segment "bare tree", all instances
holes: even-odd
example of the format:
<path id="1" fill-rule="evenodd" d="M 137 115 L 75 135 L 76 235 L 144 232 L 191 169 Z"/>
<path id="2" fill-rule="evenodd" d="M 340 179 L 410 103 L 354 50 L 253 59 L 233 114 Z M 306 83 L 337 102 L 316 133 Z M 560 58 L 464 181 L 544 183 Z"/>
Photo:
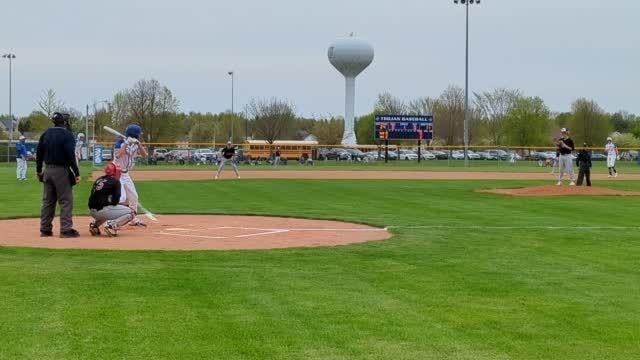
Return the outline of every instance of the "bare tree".
<path id="1" fill-rule="evenodd" d="M 483 124 L 490 142 L 493 146 L 502 144 L 504 136 L 503 129 L 506 116 L 513 107 L 518 99 L 522 96 L 521 91 L 514 89 L 499 88 L 490 92 L 474 93 L 474 103 L 479 119 Z"/>
<path id="2" fill-rule="evenodd" d="M 444 91 L 433 105 L 434 125 L 434 132 L 438 138 L 442 139 L 446 145 L 457 145 L 463 143 L 464 113 L 464 90 L 459 87 L 451 85 Z"/>
<path id="3" fill-rule="evenodd" d="M 130 116 L 130 111 L 129 107 L 128 98 L 126 91 L 120 91 L 114 95 L 112 101 L 107 104 L 108 111 L 111 115 L 111 120 L 112 124 L 116 127 L 124 127 Z"/>
<path id="4" fill-rule="evenodd" d="M 148 80 L 142 79 L 135 83 L 133 87 L 126 92 L 128 108 L 130 112 L 131 120 L 142 126 L 150 142 L 153 142 L 163 134 L 169 131 L 168 122 L 178 110 L 179 102 L 168 88 L 155 79 Z"/>
<path id="5" fill-rule="evenodd" d="M 333 145 L 340 144 L 343 135 L 344 129 L 344 120 L 341 118 L 332 118 L 328 120 L 319 120 L 315 121 L 312 132 L 317 138 L 320 144 Z"/>
<path id="6" fill-rule="evenodd" d="M 434 106 L 438 100 L 430 97 L 423 97 L 410 101 L 406 108 L 409 115 L 432 115 L 433 113 Z"/>
<path id="7" fill-rule="evenodd" d="M 388 92 L 384 92 L 386 93 L 379 94 L 377 101 L 375 105 L 375 113 L 389 115 L 404 114 L 407 109 L 406 104 L 400 99 L 392 95 Z"/>
<path id="8" fill-rule="evenodd" d="M 287 129 L 293 122 L 296 116 L 292 105 L 285 101 L 272 98 L 273 99 L 259 101 L 253 100 L 249 103 L 248 108 L 249 113 L 253 119 L 253 129 L 256 131 L 257 135 L 262 137 L 270 144 L 282 136 Z"/>
<path id="9" fill-rule="evenodd" d="M 52 89 L 47 89 L 42 93 L 40 98 L 38 102 L 38 105 L 42 112 L 49 118 L 51 118 L 54 112 L 57 112 L 64 108 L 64 102 L 58 100 L 56 96 L 56 92 Z"/>

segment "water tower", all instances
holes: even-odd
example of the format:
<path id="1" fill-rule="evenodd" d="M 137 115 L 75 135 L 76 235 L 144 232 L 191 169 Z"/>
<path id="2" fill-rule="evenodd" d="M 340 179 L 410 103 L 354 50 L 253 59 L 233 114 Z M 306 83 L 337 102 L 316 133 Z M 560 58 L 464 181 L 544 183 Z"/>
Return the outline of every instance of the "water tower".
<path id="1" fill-rule="evenodd" d="M 357 143 L 354 127 L 355 87 L 355 77 L 369 66 L 373 60 L 374 56 L 374 51 L 372 45 L 362 39 L 355 38 L 352 33 L 349 37 L 336 40 L 331 44 L 328 50 L 328 58 L 331 63 L 345 78 L 345 110 L 344 121 L 345 125 L 342 143 L 344 145 L 356 145 Z"/>

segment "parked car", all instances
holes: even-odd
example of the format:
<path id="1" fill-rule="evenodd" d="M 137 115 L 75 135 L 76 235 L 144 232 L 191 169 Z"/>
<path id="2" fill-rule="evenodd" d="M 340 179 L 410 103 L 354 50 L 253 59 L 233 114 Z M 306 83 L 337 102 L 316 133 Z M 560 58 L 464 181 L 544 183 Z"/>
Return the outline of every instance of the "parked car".
<path id="1" fill-rule="evenodd" d="M 464 160 L 464 152 L 460 150 L 453 150 L 451 153 L 451 158 L 455 160 Z"/>
<path id="2" fill-rule="evenodd" d="M 399 155 L 399 159 L 402 160 L 416 160 L 418 159 L 418 155 L 414 152 L 409 150 L 400 150 Z"/>
<path id="3" fill-rule="evenodd" d="M 591 160 L 594 161 L 605 161 L 607 160 L 607 156 L 603 154 L 597 153 L 592 153 Z"/>
<path id="4" fill-rule="evenodd" d="M 425 150 L 421 150 L 420 154 L 420 158 L 424 160 L 435 160 L 436 158 L 436 156 L 429 151 Z"/>
<path id="5" fill-rule="evenodd" d="M 351 154 L 343 149 L 341 149 L 335 148 L 337 149 L 332 149 L 325 153 L 324 155 L 324 159 L 329 160 L 348 160 L 351 158 Z"/>
<path id="6" fill-rule="evenodd" d="M 102 152 L 102 159 L 106 161 L 112 161 L 113 159 L 113 153 L 111 149 L 103 149 Z"/>
<path id="7" fill-rule="evenodd" d="M 476 153 L 480 156 L 481 159 L 486 160 L 496 160 L 497 158 L 497 156 L 496 156 L 489 151 L 480 151 Z"/>
<path id="8" fill-rule="evenodd" d="M 152 154 L 155 159 L 160 160 L 165 160 L 166 155 L 168 151 L 167 149 L 163 148 L 158 148 L 154 149 Z"/>
<path id="9" fill-rule="evenodd" d="M 183 163 L 190 160 L 190 154 L 195 150 L 191 149 L 177 149 L 169 151 L 165 156 L 166 161 L 175 161 Z"/>
<path id="10" fill-rule="evenodd" d="M 467 153 L 467 157 L 471 160 L 479 160 L 481 159 L 480 155 L 470 150 L 468 150 Z"/>
<path id="11" fill-rule="evenodd" d="M 361 160 L 363 160 L 365 157 L 365 153 L 358 149 L 343 149 L 350 154 L 352 159 Z"/>
<path id="12" fill-rule="evenodd" d="M 449 158 L 449 153 L 447 152 L 436 150 L 431 150 L 430 152 L 439 160 L 445 160 Z"/>
<path id="13" fill-rule="evenodd" d="M 192 152 L 192 159 L 197 162 L 204 158 L 206 161 L 211 162 L 217 158 L 217 154 L 212 149 L 208 149 L 206 148 L 204 149 L 196 149 L 196 150 Z"/>

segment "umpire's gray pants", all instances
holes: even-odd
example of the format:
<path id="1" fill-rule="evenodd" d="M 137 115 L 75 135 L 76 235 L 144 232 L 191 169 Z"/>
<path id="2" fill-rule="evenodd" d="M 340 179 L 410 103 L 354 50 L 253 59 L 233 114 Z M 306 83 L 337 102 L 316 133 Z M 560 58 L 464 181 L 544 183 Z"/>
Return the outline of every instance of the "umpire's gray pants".
<path id="1" fill-rule="evenodd" d="M 118 228 L 126 224 L 133 219 L 135 215 L 132 209 L 127 206 L 121 205 L 116 205 L 114 206 L 106 206 L 100 210 L 90 209 L 90 215 L 94 218 L 96 226 L 100 226 L 106 222 L 108 222 L 113 225 L 117 226 Z"/>
<path id="2" fill-rule="evenodd" d="M 223 157 L 222 157 L 217 171 L 216 176 L 219 176 L 223 169 L 226 162 L 230 162 L 237 177 L 238 176 L 239 176 L 238 170 L 236 165 L 233 161 L 233 159 L 227 159 Z"/>
<path id="3" fill-rule="evenodd" d="M 564 174 L 566 172 L 569 178 L 572 183 L 575 179 L 575 175 L 573 165 L 573 160 L 570 153 L 565 155 L 560 155 L 558 164 L 559 168 L 559 175 L 558 180 L 561 182 Z"/>
<path id="4" fill-rule="evenodd" d="M 65 232 L 73 228 L 72 212 L 73 210 L 73 194 L 69 176 L 69 169 L 66 167 L 50 165 L 46 165 L 43 175 L 44 190 L 41 211 L 41 215 L 40 232 L 51 232 L 53 227 L 52 223 L 55 215 L 56 205 L 58 202 L 60 206 L 60 231 Z"/>

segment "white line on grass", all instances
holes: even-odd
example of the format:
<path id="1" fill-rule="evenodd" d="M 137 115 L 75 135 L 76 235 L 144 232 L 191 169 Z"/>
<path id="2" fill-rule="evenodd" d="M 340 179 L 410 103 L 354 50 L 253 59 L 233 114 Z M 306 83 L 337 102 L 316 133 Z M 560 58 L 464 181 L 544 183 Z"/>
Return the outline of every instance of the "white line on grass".
<path id="1" fill-rule="evenodd" d="M 577 229 L 584 230 L 640 230 L 640 227 L 636 226 L 578 226 L 580 225 L 572 226 L 505 226 L 463 225 L 391 225 L 384 228 L 387 229 L 393 229 L 397 228 L 402 229 L 447 229 L 492 230 L 514 230 L 518 229 L 531 230 L 573 230 Z"/>

